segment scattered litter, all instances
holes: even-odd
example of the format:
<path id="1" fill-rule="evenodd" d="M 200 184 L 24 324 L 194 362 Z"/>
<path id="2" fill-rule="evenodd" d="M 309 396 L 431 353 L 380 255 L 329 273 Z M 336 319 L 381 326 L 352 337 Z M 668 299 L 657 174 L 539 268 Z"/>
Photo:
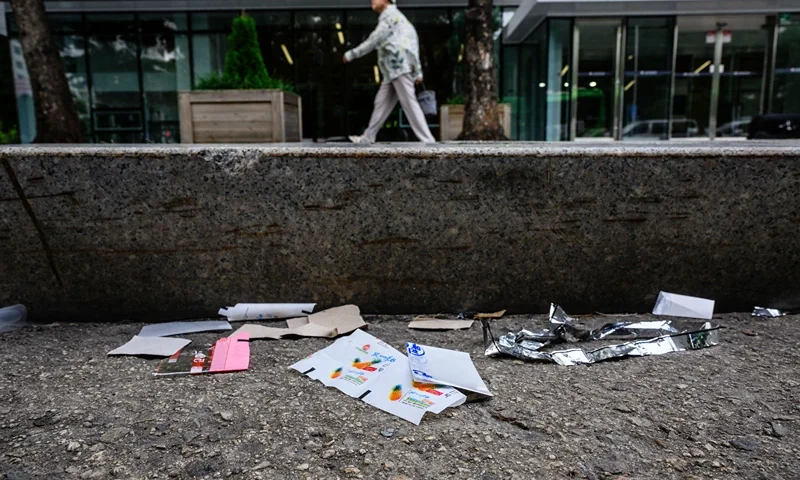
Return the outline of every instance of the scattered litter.
<path id="1" fill-rule="evenodd" d="M 29 325 L 27 318 L 27 311 L 26 306 L 19 304 L 7 307 L 0 308 L 0 333 L 10 332 L 24 327 Z"/>
<path id="2" fill-rule="evenodd" d="M 178 338 L 134 336 L 128 343 L 114 350 L 110 351 L 107 355 L 111 356 L 118 355 L 145 356 L 154 356 L 167 357 L 171 356 L 192 342 L 191 340 Z"/>
<path id="3" fill-rule="evenodd" d="M 719 345 L 719 326 L 708 322 L 700 326 L 694 325 L 680 325 L 670 321 L 642 322 L 619 322 L 608 324 L 596 329 L 587 329 L 575 324 L 575 320 L 569 317 L 559 306 L 551 305 L 550 321 L 551 329 L 525 330 L 495 338 L 490 329 L 488 320 L 482 320 L 485 349 L 485 355 L 490 357 L 505 355 L 533 361 L 547 361 L 567 366 L 594 363 L 614 358 L 622 358 L 628 356 L 638 356 L 657 355 L 688 350 L 694 350 Z M 606 346 L 590 351 L 579 348 L 547 352 L 539 351 L 545 346 L 568 342 L 590 341 L 620 337 L 641 339 L 632 342 Z"/>
<path id="4" fill-rule="evenodd" d="M 461 320 L 470 319 L 474 319 L 475 313 L 473 312 L 462 312 L 458 314 L 456 318 Z"/>
<path id="5" fill-rule="evenodd" d="M 168 359 L 161 362 L 155 375 L 160 376 L 218 373 L 226 373 L 244 371 L 249 369 L 250 353 L 249 335 L 245 333 L 227 338 L 221 338 L 209 348 L 197 350 L 193 349 L 178 351 Z"/>
<path id="6" fill-rule="evenodd" d="M 471 328 L 474 322 L 473 320 L 451 320 L 421 317 L 413 318 L 413 321 L 408 324 L 408 328 L 412 329 L 427 330 L 452 330 L 467 329 Z"/>
<path id="7" fill-rule="evenodd" d="M 278 328 L 252 324 L 245 324 L 232 334 L 248 333 L 251 340 L 258 339 L 279 339 L 286 336 L 333 338 L 367 326 L 360 314 L 360 308 L 354 305 L 346 305 L 325 310 L 309 316 L 287 320 L 287 328 Z"/>
<path id="8" fill-rule="evenodd" d="M 497 312 L 491 313 L 478 313 L 473 316 L 474 319 L 497 319 L 502 318 L 502 317 L 506 312 L 506 310 L 502 310 Z"/>
<path id="9" fill-rule="evenodd" d="M 417 382 L 448 385 L 458 389 L 476 393 L 489 397 L 493 396 L 477 371 L 468 353 L 417 344 L 409 342 L 406 346 L 413 377 Z"/>
<path id="10" fill-rule="evenodd" d="M 312 313 L 316 305 L 315 303 L 295 304 L 243 304 L 239 303 L 232 307 L 226 307 L 219 310 L 219 315 L 228 317 L 228 321 L 260 320 L 273 319 L 281 319 L 305 316 Z"/>
<path id="11" fill-rule="evenodd" d="M 764 317 L 771 318 L 775 318 L 790 315 L 794 315 L 800 313 L 800 309 L 784 310 L 774 309 L 762 307 L 754 307 L 752 314 L 752 316 Z"/>
<path id="12" fill-rule="evenodd" d="M 379 339 L 361 330 L 357 330 L 350 335 L 339 339 L 331 345 L 294 364 L 290 367 L 327 386 L 333 387 L 352 397 L 418 425 L 426 412 L 439 413 L 446 408 L 461 405 L 466 401 L 466 396 L 454 388 L 442 385 L 424 384 L 413 381 L 409 362 L 406 356 Z"/>
<path id="13" fill-rule="evenodd" d="M 194 322 L 175 322 L 155 324 L 144 326 L 141 330 L 138 335 L 144 337 L 162 337 L 192 333 L 229 330 L 233 329 L 228 321 L 196 321 Z"/>
<path id="14" fill-rule="evenodd" d="M 660 292 L 652 313 L 658 315 L 662 315 L 691 318 L 707 319 L 712 320 L 715 302 L 712 300 L 663 292 Z"/>

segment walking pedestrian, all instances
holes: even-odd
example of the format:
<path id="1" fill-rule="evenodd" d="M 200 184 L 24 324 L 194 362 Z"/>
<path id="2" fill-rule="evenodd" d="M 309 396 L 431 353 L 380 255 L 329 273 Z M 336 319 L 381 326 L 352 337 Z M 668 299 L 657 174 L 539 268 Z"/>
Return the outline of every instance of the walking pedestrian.
<path id="1" fill-rule="evenodd" d="M 349 137 L 355 143 L 374 143 L 381 127 L 389 116 L 399 100 L 413 131 L 419 140 L 426 143 L 435 143 L 415 93 L 415 86 L 422 83 L 423 75 L 419 58 L 419 38 L 414 27 L 391 0 L 371 0 L 371 8 L 379 14 L 378 25 L 365 42 L 353 49 L 346 52 L 343 61 L 347 63 L 364 56 L 377 49 L 378 53 L 378 65 L 382 78 L 382 82 L 374 101 L 374 107 L 369 125 L 362 135 Z"/>

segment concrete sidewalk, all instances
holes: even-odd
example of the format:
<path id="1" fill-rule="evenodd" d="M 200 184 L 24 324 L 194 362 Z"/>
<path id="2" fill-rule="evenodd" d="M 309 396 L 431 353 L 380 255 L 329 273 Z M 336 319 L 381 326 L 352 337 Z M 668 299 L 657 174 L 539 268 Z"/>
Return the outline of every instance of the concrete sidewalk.
<path id="1" fill-rule="evenodd" d="M 158 361 L 133 358 L 107 358 L 105 354 L 138 332 L 142 324 L 60 324 L 0 335 L 0 479 L 114 478 L 233 478 L 252 479 L 327 478 L 463 479 L 644 478 L 796 478 L 800 470 L 799 317 L 769 320 L 735 314 L 720 316 L 723 345 L 706 350 L 603 363 L 583 368 L 484 358 L 479 326 L 452 333 L 407 330 L 407 317 L 365 317 L 371 333 L 399 348 L 408 341 L 467 351 L 496 397 L 491 401 L 467 405 L 425 418 L 420 426 L 414 426 L 287 369 L 290 364 L 331 343 L 321 339 L 253 342 L 250 372 L 213 376 L 156 379 L 152 375 Z M 496 322 L 495 333 L 546 323 L 545 315 L 512 317 Z M 197 344 L 214 341 L 218 334 L 187 335 Z"/>

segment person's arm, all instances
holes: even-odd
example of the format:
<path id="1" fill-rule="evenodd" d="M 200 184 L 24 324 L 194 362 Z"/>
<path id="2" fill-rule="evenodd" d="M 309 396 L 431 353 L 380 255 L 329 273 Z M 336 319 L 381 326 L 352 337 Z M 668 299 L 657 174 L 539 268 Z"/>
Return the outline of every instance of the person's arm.
<path id="1" fill-rule="evenodd" d="M 377 27 L 370 35 L 367 40 L 358 46 L 350 50 L 345 53 L 345 60 L 349 62 L 355 59 L 360 58 L 370 53 L 378 47 L 382 41 L 386 39 L 391 33 L 391 29 L 388 22 L 380 21 Z"/>

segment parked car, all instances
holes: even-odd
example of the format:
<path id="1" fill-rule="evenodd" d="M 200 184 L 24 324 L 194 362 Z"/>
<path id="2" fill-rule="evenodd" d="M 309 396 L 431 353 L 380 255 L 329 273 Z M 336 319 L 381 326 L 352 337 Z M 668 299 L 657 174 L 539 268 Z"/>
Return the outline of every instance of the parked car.
<path id="1" fill-rule="evenodd" d="M 748 139 L 795 139 L 800 138 L 800 113 L 794 113 L 792 114 L 770 114 L 757 116 L 753 118 L 749 126 Z"/>
<path id="2" fill-rule="evenodd" d="M 658 139 L 662 139 L 666 137 L 666 132 L 670 121 L 663 119 L 656 120 L 647 120 L 634 122 L 623 129 L 623 138 L 630 138 L 643 139 L 647 138 Z M 700 130 L 696 121 L 691 119 L 673 119 L 672 124 L 672 137 L 692 137 L 697 135 Z"/>
<path id="3" fill-rule="evenodd" d="M 747 136 L 749 126 L 751 122 L 751 117 L 746 117 L 739 120 L 726 123 L 721 126 L 717 129 L 717 137 L 743 137 Z"/>

